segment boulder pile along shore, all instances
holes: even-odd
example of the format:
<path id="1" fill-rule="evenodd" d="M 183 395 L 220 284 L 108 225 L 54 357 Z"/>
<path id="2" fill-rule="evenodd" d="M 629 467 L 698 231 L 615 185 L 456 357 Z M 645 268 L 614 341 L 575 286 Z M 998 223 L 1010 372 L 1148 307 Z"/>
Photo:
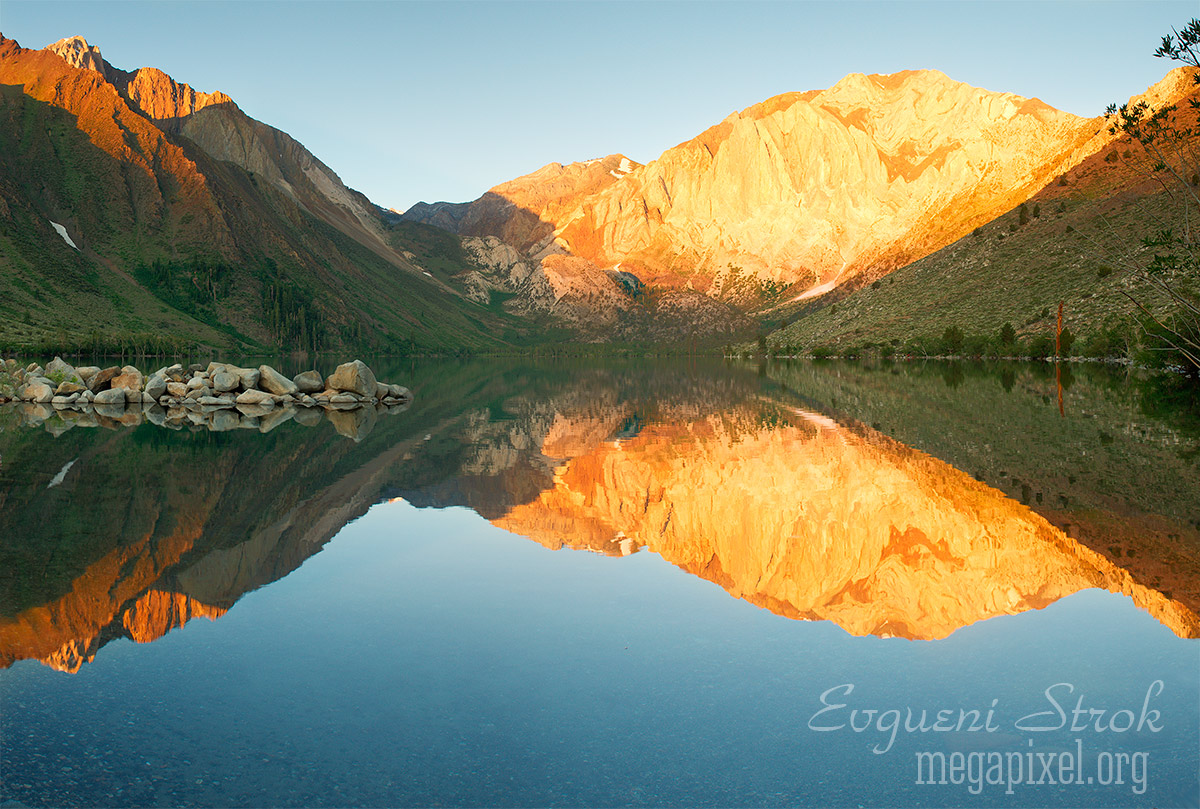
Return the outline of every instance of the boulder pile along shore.
<path id="1" fill-rule="evenodd" d="M 187 426 L 218 431 L 248 428 L 266 432 L 291 418 L 310 427 L 327 418 L 338 432 L 359 441 L 370 430 L 377 414 L 399 412 L 413 399 L 407 387 L 379 382 L 369 367 L 359 359 L 341 364 L 326 378 L 313 369 L 289 378 L 266 364 L 251 369 L 221 362 L 168 366 L 146 375 L 133 366 L 101 368 L 95 366 L 75 367 L 58 357 L 44 367 L 34 362 L 23 366 L 13 359 L 0 360 L 0 402 L 21 402 L 24 420 L 30 425 L 55 420 L 71 426 L 132 425 L 146 420 L 166 428 L 181 429 Z"/>

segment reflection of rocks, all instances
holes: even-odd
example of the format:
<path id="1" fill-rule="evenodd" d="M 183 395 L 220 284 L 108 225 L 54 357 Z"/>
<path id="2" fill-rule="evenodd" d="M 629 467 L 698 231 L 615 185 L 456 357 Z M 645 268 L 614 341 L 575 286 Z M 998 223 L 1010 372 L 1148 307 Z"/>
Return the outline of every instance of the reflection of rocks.
<path id="1" fill-rule="evenodd" d="M 147 420 L 158 426 L 170 428 L 203 427 L 216 432 L 253 428 L 266 433 L 291 417 L 276 417 L 265 428 L 260 419 L 277 406 L 289 410 L 321 407 L 343 413 L 331 419 L 339 433 L 359 441 L 373 427 L 377 413 L 398 413 L 413 398 L 403 386 L 378 382 L 369 367 L 357 360 L 341 365 L 326 381 L 315 371 L 302 372 L 292 381 L 266 364 L 252 370 L 218 362 L 186 368 L 176 364 L 145 375 L 133 366 L 77 369 L 57 357 L 44 369 L 34 363 L 22 368 L 12 359 L 0 362 L 0 403 L 11 397 L 31 405 L 50 404 L 53 409 L 26 411 L 25 423 L 33 427 L 43 423 L 56 436 L 75 426 L 137 425 Z M 91 422 L 73 417 L 74 413 L 96 414 L 97 419 Z M 320 420 L 319 416 L 300 421 L 310 425 Z M 354 416 L 341 411 L 362 410 Z"/>

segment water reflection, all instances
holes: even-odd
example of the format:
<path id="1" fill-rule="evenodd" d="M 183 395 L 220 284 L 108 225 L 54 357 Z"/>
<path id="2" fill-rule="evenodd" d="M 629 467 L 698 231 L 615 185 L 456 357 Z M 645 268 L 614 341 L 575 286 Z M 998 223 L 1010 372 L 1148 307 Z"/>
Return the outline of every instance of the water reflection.
<path id="1" fill-rule="evenodd" d="M 502 366 L 411 369 L 414 405 L 398 418 L 384 420 L 358 444 L 342 440 L 327 424 L 313 431 L 288 423 L 269 433 L 171 433 L 146 425 L 116 432 L 74 430 L 57 436 L 12 428 L 0 434 L 0 667 L 32 657 L 61 670 L 76 671 L 114 637 L 148 642 L 196 617 L 219 618 L 244 594 L 289 574 L 374 503 L 400 496 L 417 506 L 466 505 L 496 525 L 552 548 L 575 547 L 618 557 L 645 549 L 741 598 L 793 619 L 833 621 L 851 634 L 936 639 L 986 618 L 1036 609 L 1082 589 L 1096 587 L 1126 594 L 1181 637 L 1200 636 L 1195 589 L 1158 587 L 1146 571 L 1170 566 L 1176 581 L 1200 582 L 1183 523 L 1167 508 L 1107 508 L 1086 497 L 1089 525 L 1154 523 L 1183 539 L 1164 543 L 1141 535 L 1137 554 L 1099 553 L 1058 521 L 949 463 L 898 441 L 845 412 L 846 402 L 884 385 L 872 375 L 856 380 L 803 366 L 788 372 L 719 366 Z M 953 419 L 940 410 L 896 407 L 889 418 L 952 438 Z M 1020 395 L 1025 376 L 984 380 L 1009 406 L 997 419 L 1019 416 L 1032 397 Z M 959 372 L 953 387 L 937 382 L 942 395 L 970 398 L 982 382 Z M 1085 403 L 1086 384 L 1067 389 L 1069 406 L 1107 413 L 1103 396 Z M 1001 457 L 1020 456 L 1022 436 L 995 434 Z M 1122 450 L 1152 464 L 1156 445 L 1142 455 L 1122 441 Z M 892 380 L 891 397 L 902 402 L 912 391 Z M 1127 488 L 1129 502 L 1151 499 Z"/>

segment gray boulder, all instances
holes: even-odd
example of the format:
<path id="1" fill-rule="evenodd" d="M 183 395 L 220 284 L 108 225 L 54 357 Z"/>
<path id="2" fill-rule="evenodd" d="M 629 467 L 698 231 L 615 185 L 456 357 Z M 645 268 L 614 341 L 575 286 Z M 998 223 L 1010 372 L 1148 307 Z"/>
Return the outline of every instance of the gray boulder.
<path id="1" fill-rule="evenodd" d="M 326 381 L 327 387 L 338 391 L 354 393 L 368 398 L 376 396 L 376 379 L 369 367 L 359 360 L 350 362 L 339 365 L 335 371 Z"/>
<path id="2" fill-rule="evenodd" d="M 240 405 L 256 405 L 268 407 L 274 407 L 275 401 L 272 395 L 263 391 L 255 390 L 248 390 L 239 394 L 236 398 L 236 403 Z"/>
<path id="3" fill-rule="evenodd" d="M 98 406 L 117 406 L 123 408 L 126 402 L 126 390 L 119 388 L 110 388 L 94 393 L 93 402 Z"/>
<path id="4" fill-rule="evenodd" d="M 146 382 L 144 392 L 155 401 L 167 392 L 168 384 L 165 373 L 161 371 L 152 375 Z"/>
<path id="5" fill-rule="evenodd" d="M 284 376 L 268 365 L 261 365 L 258 369 L 260 373 L 259 386 L 264 390 L 276 395 L 284 395 L 295 394 L 298 390 L 296 384 L 290 379 Z"/>
<path id="6" fill-rule="evenodd" d="M 212 386 L 215 391 L 220 392 L 227 392 L 236 389 L 241 383 L 240 377 L 234 373 L 223 370 L 219 370 L 218 372 L 212 375 Z"/>
<path id="7" fill-rule="evenodd" d="M 320 374 L 314 370 L 310 370 L 301 373 L 294 377 L 293 380 L 299 392 L 308 394 L 318 392 L 324 389 L 324 382 Z"/>
<path id="8" fill-rule="evenodd" d="M 54 374 L 60 374 L 67 379 L 79 377 L 78 371 L 68 363 L 57 356 L 46 366 L 45 372 L 47 376 Z"/>
<path id="9" fill-rule="evenodd" d="M 248 369 L 240 368 L 236 370 L 240 380 L 241 387 L 247 390 L 251 390 L 257 388 L 259 384 L 261 375 L 259 369 Z"/>

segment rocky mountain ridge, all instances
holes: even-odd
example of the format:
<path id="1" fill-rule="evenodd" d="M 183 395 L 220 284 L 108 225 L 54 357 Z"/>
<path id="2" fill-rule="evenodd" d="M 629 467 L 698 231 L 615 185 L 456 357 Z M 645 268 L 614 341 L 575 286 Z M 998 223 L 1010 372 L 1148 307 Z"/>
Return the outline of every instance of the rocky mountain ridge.
<path id="1" fill-rule="evenodd" d="M 746 308 L 818 297 L 849 282 L 874 279 L 940 249 L 1015 207 L 1112 140 L 1102 118 L 1082 118 L 1055 109 L 1041 101 L 972 87 L 931 69 L 883 75 L 850 74 L 828 90 L 784 94 L 734 113 L 696 137 L 664 152 L 659 158 L 592 187 L 576 182 L 571 193 L 548 201 L 526 192 L 549 174 L 568 172 L 556 164 L 496 187 L 469 205 L 414 206 L 404 217 L 474 236 L 494 236 L 535 264 L 558 251 L 585 260 L 598 270 L 625 272 L 650 289 L 690 289 Z M 1174 71 L 1140 97 L 1155 104 L 1173 101 L 1187 92 L 1184 71 Z"/>
<path id="2" fill-rule="evenodd" d="M 336 348 L 424 347 L 442 350 L 499 343 L 495 335 L 525 327 L 504 314 L 479 310 L 414 257 L 407 233 L 397 232 L 383 214 L 290 136 L 244 114 L 227 94 L 200 92 L 152 67 L 126 72 L 113 67 L 83 38 L 71 38 L 36 51 L 0 36 L 0 275 L 0 346 L 22 349 L 38 345 L 48 353 L 88 346 L 95 350 L 154 346 L 175 351 L 192 343 L 217 348 Z"/>

